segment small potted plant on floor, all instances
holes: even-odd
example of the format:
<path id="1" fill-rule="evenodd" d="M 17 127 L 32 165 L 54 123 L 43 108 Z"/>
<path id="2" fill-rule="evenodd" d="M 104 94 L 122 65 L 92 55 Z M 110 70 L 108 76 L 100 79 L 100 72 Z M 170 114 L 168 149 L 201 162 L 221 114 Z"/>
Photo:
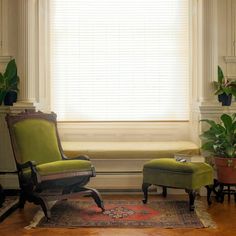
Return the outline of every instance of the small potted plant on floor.
<path id="1" fill-rule="evenodd" d="M 18 91 L 19 78 L 17 74 L 17 67 L 15 61 L 15 59 L 13 59 L 9 61 L 9 62 L 4 73 L 0 73 L 0 106 L 4 100 L 4 105 L 13 105 L 14 101 L 15 103 L 17 99 L 17 93 L 19 90 Z"/>
<path id="2" fill-rule="evenodd" d="M 222 183 L 229 184 L 236 184 L 236 114 L 229 115 L 224 113 L 220 118 L 221 121 L 218 123 L 212 120 L 204 119 L 206 120 L 202 120 L 210 125 L 210 128 L 201 134 L 200 137 L 203 140 L 202 149 L 210 153 L 210 155 L 214 157 L 215 167 L 216 165 L 218 181 Z"/>
<path id="3" fill-rule="evenodd" d="M 218 68 L 218 81 L 214 81 L 214 86 L 216 90 L 215 91 L 215 95 L 218 95 L 218 99 L 222 104 L 222 106 L 230 106 L 231 104 L 232 98 L 232 94 L 235 98 L 236 96 L 236 81 L 234 80 L 229 81 L 224 75 L 222 70 L 219 65 Z"/>

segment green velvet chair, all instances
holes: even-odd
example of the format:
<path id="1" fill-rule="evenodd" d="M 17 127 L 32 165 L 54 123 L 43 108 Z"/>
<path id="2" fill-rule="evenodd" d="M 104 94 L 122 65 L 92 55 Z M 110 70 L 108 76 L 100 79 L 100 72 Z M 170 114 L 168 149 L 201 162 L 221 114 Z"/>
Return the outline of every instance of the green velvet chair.
<path id="1" fill-rule="evenodd" d="M 13 151 L 18 172 L 21 191 L 20 198 L 20 207 L 24 207 L 25 201 L 27 200 L 41 206 L 46 217 L 50 219 L 50 210 L 48 204 L 49 201 L 66 199 L 80 195 L 91 196 L 95 201 L 98 207 L 104 210 L 103 202 L 100 195 L 97 190 L 85 186 L 89 181 L 90 177 L 95 177 L 95 169 L 87 156 L 80 156 L 69 160 L 63 153 L 57 129 L 56 117 L 55 113 L 46 114 L 46 113 L 31 111 L 26 111 L 16 115 L 7 115 L 6 118 L 10 134 Z"/>
<path id="2" fill-rule="evenodd" d="M 178 162 L 173 158 L 162 158 L 158 159 L 154 159 L 144 164 L 143 171 L 143 182 L 142 189 L 144 193 L 144 198 L 143 203 L 147 203 L 148 197 L 148 189 L 150 185 L 162 186 L 163 190 L 163 196 L 166 197 L 167 195 L 167 187 L 173 188 L 184 189 L 189 195 L 189 206 L 190 210 L 194 210 L 194 202 L 197 190 L 204 186 L 207 188 L 207 199 L 209 206 L 211 203 L 210 197 L 212 189 L 213 181 L 213 168 L 209 165 L 205 163 Z"/>

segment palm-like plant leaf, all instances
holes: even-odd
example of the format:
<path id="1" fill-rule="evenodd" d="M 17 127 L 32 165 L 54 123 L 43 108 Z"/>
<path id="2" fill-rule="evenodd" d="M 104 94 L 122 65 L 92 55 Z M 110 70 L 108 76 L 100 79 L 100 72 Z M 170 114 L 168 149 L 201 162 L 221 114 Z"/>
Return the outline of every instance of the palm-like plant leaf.
<path id="1" fill-rule="evenodd" d="M 12 59 L 7 65 L 6 70 L 4 74 L 4 77 L 10 80 L 17 75 L 17 69 L 15 59 Z"/>
<path id="2" fill-rule="evenodd" d="M 230 115 L 224 114 L 220 117 L 221 123 L 217 124 L 215 121 L 206 119 L 201 121 L 207 122 L 210 126 L 209 129 L 203 132 L 200 136 L 203 142 L 202 149 L 207 151 L 211 153 L 213 155 L 223 157 L 236 157 L 236 114 L 234 114 Z"/>
<path id="3" fill-rule="evenodd" d="M 7 92 L 4 90 L 0 90 L 0 105 L 1 105 L 5 97 Z"/>
<path id="4" fill-rule="evenodd" d="M 219 95 L 223 94 L 230 95 L 232 94 L 235 98 L 236 96 L 236 80 L 232 81 L 228 81 L 225 77 L 223 72 L 220 66 L 218 66 L 218 80 L 213 82 L 213 84 L 215 88 L 215 92 L 214 93 L 215 95 Z"/>
<path id="5" fill-rule="evenodd" d="M 224 75 L 222 70 L 220 66 L 218 66 L 218 81 L 221 85 L 223 83 Z"/>
<path id="6" fill-rule="evenodd" d="M 227 115 L 228 114 L 223 114 L 220 119 L 221 119 L 223 123 L 225 128 L 226 128 L 226 132 L 230 132 L 230 131 L 232 127 L 232 120 L 231 116 Z"/>
<path id="7" fill-rule="evenodd" d="M 12 91 L 18 92 L 19 77 L 17 74 L 17 68 L 16 64 L 15 59 L 12 59 L 7 65 L 6 69 L 4 73 L 5 74 L 1 74 L 0 72 L 0 83 L 1 99 L 5 99 L 4 98 L 7 92 Z"/>
<path id="8" fill-rule="evenodd" d="M 0 90 L 4 88 L 4 78 L 2 74 L 0 72 Z"/>
<path id="9" fill-rule="evenodd" d="M 236 97 L 236 87 L 232 87 L 231 90 L 232 95 L 235 97 Z"/>

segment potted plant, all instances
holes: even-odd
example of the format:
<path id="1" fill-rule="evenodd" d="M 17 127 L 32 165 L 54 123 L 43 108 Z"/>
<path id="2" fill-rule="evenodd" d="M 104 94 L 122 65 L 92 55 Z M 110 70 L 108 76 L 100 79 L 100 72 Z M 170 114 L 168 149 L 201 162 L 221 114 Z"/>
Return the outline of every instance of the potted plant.
<path id="1" fill-rule="evenodd" d="M 19 91 L 18 88 L 19 78 L 17 74 L 17 67 L 15 61 L 15 59 L 13 59 L 8 62 L 6 69 L 4 73 L 0 73 L 0 106 L 4 100 L 4 105 L 13 105 L 14 101 L 15 103 L 17 99 L 17 92 Z"/>
<path id="2" fill-rule="evenodd" d="M 218 99 L 222 104 L 222 106 L 230 106 L 231 104 L 232 98 L 232 94 L 235 98 L 236 96 L 236 81 L 234 80 L 229 81 L 224 75 L 222 70 L 219 65 L 218 68 L 218 81 L 214 81 L 214 86 L 216 90 L 215 91 L 215 95 L 218 95 Z"/>
<path id="3" fill-rule="evenodd" d="M 231 115 L 225 114 L 221 115 L 220 120 L 222 120 L 218 123 L 214 122 L 216 121 L 206 119 L 201 121 L 207 122 L 210 126 L 210 128 L 201 134 L 200 137 L 203 140 L 202 149 L 210 153 L 210 155 L 214 157 L 215 167 L 216 165 L 218 181 L 222 183 L 231 184 L 236 184 L 236 113 L 235 113 Z"/>

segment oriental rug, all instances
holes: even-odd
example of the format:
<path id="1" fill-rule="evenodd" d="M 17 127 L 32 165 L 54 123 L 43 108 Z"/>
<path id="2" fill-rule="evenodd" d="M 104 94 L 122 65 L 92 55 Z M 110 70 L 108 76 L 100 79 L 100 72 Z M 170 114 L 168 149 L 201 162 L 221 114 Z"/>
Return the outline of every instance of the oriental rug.
<path id="1" fill-rule="evenodd" d="M 137 227 L 142 228 L 149 227 L 172 228 L 194 228 L 215 227 L 216 226 L 207 212 L 204 204 L 198 200 L 196 203 L 196 211 L 192 212 L 189 211 L 189 206 L 187 201 L 173 201 L 165 200 L 151 201 L 143 205 L 141 201 L 133 200 L 135 201 L 127 200 L 105 200 L 105 212 L 101 211 L 92 200 L 73 200 L 59 201 L 54 204 L 51 209 L 51 218 L 48 222 L 41 211 L 38 212 L 31 223 L 27 228 L 39 227 L 54 228 L 66 228 L 89 227 L 111 227 L 118 228 L 116 227 L 132 228 Z"/>

